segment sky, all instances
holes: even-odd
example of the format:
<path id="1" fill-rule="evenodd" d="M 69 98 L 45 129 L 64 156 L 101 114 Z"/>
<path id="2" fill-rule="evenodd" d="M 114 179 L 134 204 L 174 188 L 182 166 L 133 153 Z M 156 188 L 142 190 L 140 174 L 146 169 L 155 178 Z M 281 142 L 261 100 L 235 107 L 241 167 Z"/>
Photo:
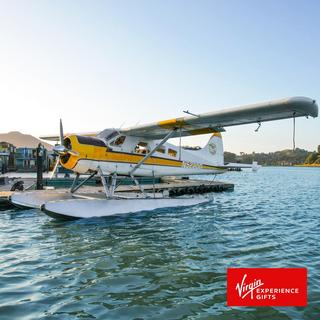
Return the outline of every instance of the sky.
<path id="1" fill-rule="evenodd" d="M 320 105 L 320 83 L 319 79 L 320 63 L 320 1 L 288 0 L 277 1 L 233 0 L 193 0 L 166 0 L 64 1 L 0 0 L 0 132 L 18 131 L 38 136 L 45 134 L 57 134 L 59 129 L 59 117 L 63 119 L 64 131 L 75 132 L 99 131 L 109 127 L 125 127 L 182 116 L 185 109 L 197 113 L 208 112 L 252 103 L 293 96 L 305 96 L 316 99 Z M 225 150 L 233 152 L 268 152 L 292 148 L 292 119 L 263 124 L 259 131 L 255 133 L 256 125 L 249 125 L 227 128 L 223 135 Z M 296 122 L 296 147 L 315 150 L 320 141 L 320 118 L 312 119 L 298 118 Z M 204 146 L 209 138 L 205 135 L 183 139 L 183 144 Z"/>

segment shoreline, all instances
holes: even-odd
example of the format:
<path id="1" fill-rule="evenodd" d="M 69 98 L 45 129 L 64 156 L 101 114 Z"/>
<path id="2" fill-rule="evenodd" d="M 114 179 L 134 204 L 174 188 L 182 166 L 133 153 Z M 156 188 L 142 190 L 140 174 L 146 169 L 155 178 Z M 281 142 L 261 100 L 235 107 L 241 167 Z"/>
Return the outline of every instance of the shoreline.
<path id="1" fill-rule="evenodd" d="M 299 165 L 295 165 L 293 166 L 300 167 L 320 167 L 320 164 L 303 164 Z"/>

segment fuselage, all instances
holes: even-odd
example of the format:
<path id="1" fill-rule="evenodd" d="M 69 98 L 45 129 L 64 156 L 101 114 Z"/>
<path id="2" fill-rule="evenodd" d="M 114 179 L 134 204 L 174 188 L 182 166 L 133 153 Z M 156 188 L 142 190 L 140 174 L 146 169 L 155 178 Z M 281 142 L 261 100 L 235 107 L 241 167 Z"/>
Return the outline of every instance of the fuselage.
<path id="1" fill-rule="evenodd" d="M 96 138 L 84 136 L 72 135 L 64 139 L 64 145 L 76 152 L 77 155 L 73 154 L 68 154 L 61 157 L 60 162 L 62 166 L 75 172 L 82 174 L 93 172 L 100 168 L 105 176 L 115 173 L 119 175 L 129 175 L 129 172 L 156 146 L 158 142 L 154 140 L 148 141 L 133 137 L 118 135 L 110 139 Z M 226 171 L 222 164 L 207 160 L 205 154 L 195 151 L 187 150 L 168 143 L 163 144 L 150 158 L 146 159 L 143 163 L 134 173 L 135 176 L 159 176 L 181 175 L 220 174 Z"/>

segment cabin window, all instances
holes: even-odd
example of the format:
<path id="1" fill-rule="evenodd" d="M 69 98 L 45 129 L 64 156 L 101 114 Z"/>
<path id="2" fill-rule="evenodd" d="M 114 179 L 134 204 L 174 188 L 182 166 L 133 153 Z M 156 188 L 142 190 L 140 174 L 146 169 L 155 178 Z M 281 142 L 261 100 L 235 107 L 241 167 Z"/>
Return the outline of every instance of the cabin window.
<path id="1" fill-rule="evenodd" d="M 112 145 L 120 147 L 124 142 L 126 138 L 126 136 L 121 136 L 117 138 L 111 143 Z"/>
<path id="2" fill-rule="evenodd" d="M 168 155 L 174 157 L 178 156 L 177 155 L 177 151 L 173 149 L 170 149 L 169 147 L 168 151 Z"/>
<path id="3" fill-rule="evenodd" d="M 139 142 L 136 146 L 134 150 L 135 153 L 144 154 L 146 154 L 150 152 L 149 148 L 148 147 L 148 143 L 144 142 Z"/>
<path id="4" fill-rule="evenodd" d="M 162 147 L 158 148 L 157 149 L 156 151 L 160 153 L 165 154 L 165 148 L 160 148 Z"/>

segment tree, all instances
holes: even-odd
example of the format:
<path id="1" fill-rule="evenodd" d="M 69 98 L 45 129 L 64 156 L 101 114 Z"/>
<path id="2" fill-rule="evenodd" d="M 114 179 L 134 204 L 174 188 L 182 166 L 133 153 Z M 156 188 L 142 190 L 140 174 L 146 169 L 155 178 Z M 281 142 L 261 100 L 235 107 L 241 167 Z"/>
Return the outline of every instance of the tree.
<path id="1" fill-rule="evenodd" d="M 304 163 L 307 164 L 312 164 L 316 161 L 318 157 L 318 153 L 317 152 L 313 152 L 309 154 L 306 159 Z"/>

